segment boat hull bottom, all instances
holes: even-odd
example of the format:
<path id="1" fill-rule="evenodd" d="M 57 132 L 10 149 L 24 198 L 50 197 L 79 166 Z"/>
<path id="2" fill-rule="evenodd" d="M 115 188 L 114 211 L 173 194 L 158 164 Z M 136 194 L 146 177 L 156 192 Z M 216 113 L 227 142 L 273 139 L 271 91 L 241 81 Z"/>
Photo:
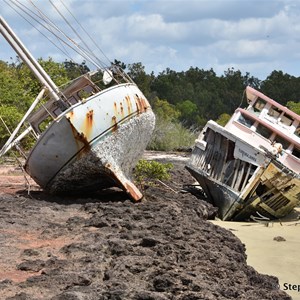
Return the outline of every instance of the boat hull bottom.
<path id="1" fill-rule="evenodd" d="M 190 164 L 185 167 L 199 183 L 206 195 L 209 202 L 218 208 L 218 217 L 225 221 L 231 220 L 234 221 L 257 220 L 265 221 L 282 218 L 289 214 L 299 203 L 300 199 L 299 176 L 287 169 L 284 169 L 282 165 L 276 161 L 272 161 L 269 165 L 262 169 L 254 175 L 252 182 L 247 191 L 242 190 L 247 195 L 245 199 L 241 198 L 241 192 L 235 191 L 221 182 L 216 180 L 204 171 Z"/>
<path id="2" fill-rule="evenodd" d="M 197 169 L 190 165 L 186 166 L 186 168 L 191 174 L 199 183 L 205 193 L 207 197 L 209 202 L 213 205 L 218 208 L 217 216 L 223 220 L 230 220 L 234 212 L 236 212 L 239 208 L 238 198 L 238 194 L 232 190 L 229 189 L 223 185 L 208 176 L 208 174 L 201 170 Z"/>
<path id="3" fill-rule="evenodd" d="M 129 194 L 130 197 L 135 200 L 140 200 L 143 196 L 131 180 L 132 171 L 138 160 L 142 155 L 151 137 L 154 128 L 155 120 L 154 113 L 151 110 L 137 115 L 122 124 L 117 124 L 115 128 L 104 137 L 90 145 L 88 149 L 84 149 L 77 154 L 76 158 L 62 168 L 50 182 L 44 188 L 51 193 L 61 193 L 92 192 L 114 186 L 119 187 Z"/>

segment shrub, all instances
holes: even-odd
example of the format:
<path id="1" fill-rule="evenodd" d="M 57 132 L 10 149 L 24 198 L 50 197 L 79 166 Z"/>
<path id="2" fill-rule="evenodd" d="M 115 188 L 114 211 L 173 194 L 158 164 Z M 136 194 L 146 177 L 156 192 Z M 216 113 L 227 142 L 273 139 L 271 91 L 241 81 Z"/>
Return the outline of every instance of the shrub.
<path id="1" fill-rule="evenodd" d="M 230 119 L 232 117 L 228 114 L 226 113 L 224 113 L 220 115 L 216 121 L 216 123 L 217 123 L 222 126 L 225 126 Z"/>
<path id="2" fill-rule="evenodd" d="M 156 126 L 150 142 L 148 146 L 148 150 L 164 151 L 168 151 L 182 149 L 191 147 L 195 141 L 196 135 L 192 130 L 186 128 L 178 121 L 174 121 L 172 122 L 168 120 L 157 117 L 156 120 Z"/>
<path id="3" fill-rule="evenodd" d="M 171 163 L 161 163 L 154 161 L 149 161 L 141 159 L 138 163 L 135 168 L 134 173 L 135 181 L 138 186 L 144 191 L 146 186 L 155 186 L 157 180 L 166 180 L 170 179 L 170 175 L 169 171 L 174 167 Z"/>

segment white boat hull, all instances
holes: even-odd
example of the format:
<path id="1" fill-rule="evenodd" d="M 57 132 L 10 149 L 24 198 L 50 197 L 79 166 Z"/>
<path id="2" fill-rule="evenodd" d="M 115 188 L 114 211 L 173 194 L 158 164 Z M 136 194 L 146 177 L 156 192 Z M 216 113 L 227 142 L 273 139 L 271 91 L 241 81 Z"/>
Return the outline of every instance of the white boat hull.
<path id="1" fill-rule="evenodd" d="M 149 142 L 155 123 L 154 115 L 148 102 L 136 85 L 132 84 L 122 84 L 107 89 L 92 96 L 83 103 L 79 103 L 69 109 L 61 116 L 50 124 L 28 156 L 25 166 L 26 172 L 43 188 L 54 193 L 60 192 L 91 191 L 111 186 L 119 186 L 129 194 L 133 199 L 138 200 L 143 196 L 130 180 L 131 172 Z"/>

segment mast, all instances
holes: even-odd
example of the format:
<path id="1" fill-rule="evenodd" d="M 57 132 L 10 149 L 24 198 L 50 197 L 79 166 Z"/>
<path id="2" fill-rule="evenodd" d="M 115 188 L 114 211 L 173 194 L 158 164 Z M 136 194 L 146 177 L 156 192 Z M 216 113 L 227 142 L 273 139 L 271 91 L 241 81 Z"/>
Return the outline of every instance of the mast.
<path id="1" fill-rule="evenodd" d="M 15 51 L 31 70 L 37 78 L 48 90 L 51 95 L 59 104 L 63 110 L 66 109 L 66 104 L 62 100 L 63 96 L 56 85 L 41 66 L 33 56 L 29 52 L 21 41 L 16 35 L 3 18 L 4 17 L 0 16 L 0 32 Z"/>

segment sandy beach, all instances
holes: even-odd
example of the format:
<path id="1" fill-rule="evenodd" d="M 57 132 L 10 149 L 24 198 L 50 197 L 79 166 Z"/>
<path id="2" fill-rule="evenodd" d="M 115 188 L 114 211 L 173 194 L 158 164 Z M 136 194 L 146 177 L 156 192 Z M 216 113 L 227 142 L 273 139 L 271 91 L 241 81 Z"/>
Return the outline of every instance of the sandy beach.
<path id="1" fill-rule="evenodd" d="M 273 275 L 279 278 L 280 288 L 286 292 L 296 300 L 300 300 L 300 291 L 292 289 L 300 288 L 300 255 L 299 251 L 300 247 L 300 208 L 297 208 L 294 212 L 285 219 L 264 224 L 259 223 L 239 222 L 211 221 L 212 223 L 232 231 L 246 246 L 247 263 L 255 268 L 259 272 L 263 274 Z"/>

